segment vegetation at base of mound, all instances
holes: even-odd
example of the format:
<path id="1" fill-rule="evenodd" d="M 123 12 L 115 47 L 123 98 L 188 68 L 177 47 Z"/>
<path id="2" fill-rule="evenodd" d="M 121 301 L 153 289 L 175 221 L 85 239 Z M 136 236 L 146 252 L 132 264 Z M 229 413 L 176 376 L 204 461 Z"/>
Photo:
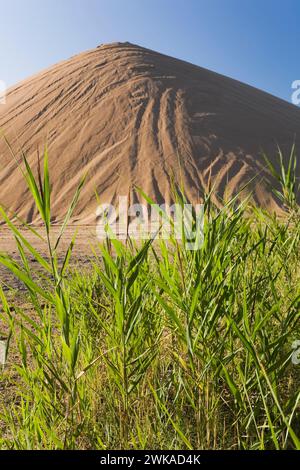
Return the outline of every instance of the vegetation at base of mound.
<path id="1" fill-rule="evenodd" d="M 13 305 L 1 287 L 1 328 L 8 338 L 8 361 L 0 376 L 0 393 L 3 398 L 0 405 L 1 449 L 300 449 L 300 367 L 292 359 L 294 341 L 300 339 L 300 213 L 293 194 L 297 189 L 293 179 L 294 163 L 281 176 L 282 197 L 287 209 L 286 219 L 271 216 L 260 209 L 231 201 L 221 211 L 216 209 L 208 195 L 204 205 L 204 242 L 199 250 L 189 251 L 184 243 L 177 240 L 150 240 L 137 245 L 131 240 L 126 243 L 111 239 L 97 246 L 89 270 L 70 268 L 69 262 L 76 239 L 72 240 L 62 263 L 56 252 L 80 193 L 79 187 L 56 243 L 51 242 L 51 189 L 47 155 L 45 151 L 43 175 L 35 178 L 24 156 L 24 175 L 45 226 L 48 256 L 41 255 L 23 236 L 2 208 L 1 214 L 14 235 L 20 258 L 19 263 L 8 254 L 1 253 L 0 260 L 27 288 L 27 309 Z M 31 259 L 39 266 L 38 274 L 33 275 Z"/>

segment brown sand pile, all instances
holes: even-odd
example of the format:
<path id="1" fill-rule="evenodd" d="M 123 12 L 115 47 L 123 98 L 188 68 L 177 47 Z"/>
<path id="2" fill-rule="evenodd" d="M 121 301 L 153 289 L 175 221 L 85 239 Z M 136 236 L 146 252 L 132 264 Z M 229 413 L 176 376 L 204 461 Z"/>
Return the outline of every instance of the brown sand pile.
<path id="1" fill-rule="evenodd" d="M 294 106 L 249 86 L 185 62 L 128 43 L 105 45 L 67 60 L 13 87 L 8 93 L 6 105 L 0 106 L 0 128 L 4 130 L 15 151 L 22 147 L 26 152 L 32 165 L 36 165 L 36 151 L 48 139 L 53 190 L 53 213 L 57 221 L 61 220 L 82 174 L 88 171 L 88 179 L 83 191 L 76 215 L 76 220 L 83 223 L 94 223 L 97 203 L 94 195 L 96 189 L 103 202 L 114 202 L 119 195 L 127 195 L 132 185 L 137 185 L 158 202 L 169 201 L 172 175 L 183 180 L 187 194 L 191 201 L 198 202 L 209 183 L 210 175 L 218 196 L 228 198 L 254 176 L 259 175 L 252 185 L 256 202 L 272 210 L 279 210 L 269 188 L 260 180 L 265 174 L 261 148 L 274 158 L 277 141 L 284 149 L 290 147 L 295 137 L 299 145 L 300 110 Z M 0 202 L 30 221 L 35 221 L 36 214 L 19 172 L 3 139 L 0 144 Z"/>

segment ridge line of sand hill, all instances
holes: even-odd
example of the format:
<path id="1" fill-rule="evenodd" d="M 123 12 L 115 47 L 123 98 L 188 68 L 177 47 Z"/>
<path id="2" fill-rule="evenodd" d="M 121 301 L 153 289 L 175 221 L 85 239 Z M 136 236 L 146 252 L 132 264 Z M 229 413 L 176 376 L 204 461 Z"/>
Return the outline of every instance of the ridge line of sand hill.
<path id="1" fill-rule="evenodd" d="M 104 202 L 116 202 L 118 197 L 131 193 L 131 201 L 138 201 L 139 197 L 132 187 L 135 183 L 157 202 L 172 202 L 171 183 L 173 175 L 182 180 L 189 200 L 198 203 L 207 189 L 210 176 L 215 184 L 216 193 L 220 199 L 231 197 L 250 180 L 257 177 L 251 185 L 254 202 L 274 212 L 281 212 L 269 185 L 270 177 L 264 168 L 262 149 L 274 160 L 278 143 L 287 154 L 294 140 L 299 145 L 300 111 L 297 107 L 250 86 L 181 60 L 129 43 L 112 43 L 79 54 L 51 67 L 11 88 L 8 93 L 6 106 L 0 106 L 0 128 L 4 130 L 17 155 L 22 146 L 32 166 L 36 168 L 36 152 L 48 139 L 52 182 L 53 217 L 57 222 L 61 221 L 81 176 L 89 169 L 89 176 L 73 219 L 81 223 L 94 224 L 97 203 L 95 189 Z M 31 199 L 5 143 L 2 138 L 0 145 L 0 202 L 30 222 L 38 221 Z"/>

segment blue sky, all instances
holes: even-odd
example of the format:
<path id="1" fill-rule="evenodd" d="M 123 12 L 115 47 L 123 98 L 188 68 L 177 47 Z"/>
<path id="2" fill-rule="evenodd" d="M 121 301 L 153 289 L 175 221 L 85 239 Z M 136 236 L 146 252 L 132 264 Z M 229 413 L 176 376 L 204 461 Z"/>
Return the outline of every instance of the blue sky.
<path id="1" fill-rule="evenodd" d="M 0 79 L 10 85 L 70 56 L 103 43 L 118 41 L 129 41 L 191 62 L 245 82 L 290 101 L 291 97 L 291 83 L 300 78 L 300 0 L 77 0 L 0 0 Z"/>

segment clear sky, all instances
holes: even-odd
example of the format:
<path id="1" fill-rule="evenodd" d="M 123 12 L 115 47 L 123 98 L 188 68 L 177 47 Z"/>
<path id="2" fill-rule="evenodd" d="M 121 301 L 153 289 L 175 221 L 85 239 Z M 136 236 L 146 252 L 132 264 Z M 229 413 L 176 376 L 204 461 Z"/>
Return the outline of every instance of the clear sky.
<path id="1" fill-rule="evenodd" d="M 191 62 L 245 82 L 290 101 L 291 97 L 291 83 L 300 78 L 300 0 L 0 0 L 0 79 L 10 85 L 74 54 L 95 47 L 100 44 L 117 41 L 129 41 Z"/>

